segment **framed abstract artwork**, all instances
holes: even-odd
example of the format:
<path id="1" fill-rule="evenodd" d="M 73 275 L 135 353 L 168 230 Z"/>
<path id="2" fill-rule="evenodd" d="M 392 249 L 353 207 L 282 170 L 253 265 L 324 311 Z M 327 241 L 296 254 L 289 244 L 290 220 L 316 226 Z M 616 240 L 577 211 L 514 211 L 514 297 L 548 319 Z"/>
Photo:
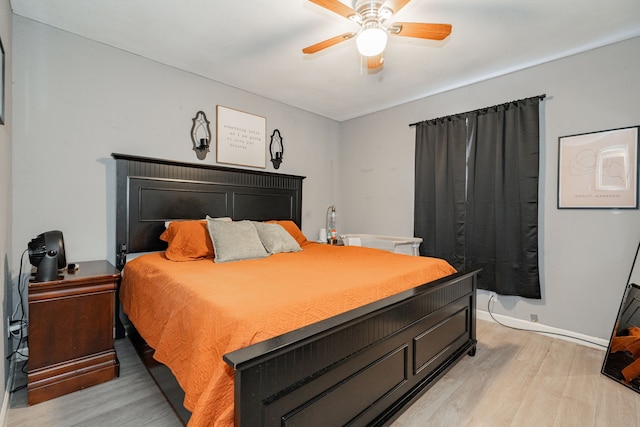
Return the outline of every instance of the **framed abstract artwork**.
<path id="1" fill-rule="evenodd" d="M 638 140 L 639 126 L 559 137 L 558 186 L 558 209 L 580 208 L 603 209 L 638 209 L 638 203 Z"/>

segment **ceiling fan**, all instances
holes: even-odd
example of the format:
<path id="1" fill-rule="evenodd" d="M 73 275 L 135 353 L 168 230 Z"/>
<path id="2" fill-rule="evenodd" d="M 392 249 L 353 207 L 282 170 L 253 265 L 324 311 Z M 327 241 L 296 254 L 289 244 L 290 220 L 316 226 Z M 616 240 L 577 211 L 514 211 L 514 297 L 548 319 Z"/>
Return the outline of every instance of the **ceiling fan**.
<path id="1" fill-rule="evenodd" d="M 309 0 L 309 1 L 344 17 L 360 25 L 360 29 L 356 32 L 345 33 L 304 48 L 302 52 L 306 54 L 312 54 L 339 43 L 355 37 L 358 51 L 367 58 L 367 68 L 374 71 L 383 65 L 383 53 L 386 46 L 388 34 L 409 37 L 437 40 L 444 40 L 451 32 L 451 24 L 440 24 L 405 22 L 396 22 L 387 26 L 386 22 L 411 0 L 353 0 L 353 9 L 338 0 Z"/>

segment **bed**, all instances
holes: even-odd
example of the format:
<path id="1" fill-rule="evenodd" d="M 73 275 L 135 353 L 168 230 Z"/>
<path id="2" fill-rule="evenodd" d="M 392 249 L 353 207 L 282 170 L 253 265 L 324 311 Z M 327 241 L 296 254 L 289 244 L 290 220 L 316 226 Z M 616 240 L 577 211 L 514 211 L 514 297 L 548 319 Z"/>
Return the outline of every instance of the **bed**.
<path id="1" fill-rule="evenodd" d="M 403 291 L 371 296 L 365 303 L 343 311 L 330 305 L 329 312 L 277 331 L 263 331 L 247 341 L 248 345 L 210 354 L 228 375 L 232 396 L 232 414 L 223 417 L 218 425 L 233 423 L 238 426 L 388 425 L 461 358 L 476 353 L 475 310 L 476 271 L 448 273 L 436 280 L 419 281 Z M 300 229 L 303 177 L 113 154 L 116 161 L 117 198 L 116 221 L 116 264 L 123 270 L 130 254 L 164 251 L 167 245 L 158 238 L 165 231 L 165 221 L 184 219 L 200 220 L 206 216 L 256 221 L 278 220 L 280 224 L 291 223 Z M 407 255 L 382 254 L 381 250 L 353 247 L 336 248 L 304 242 L 302 252 L 271 255 L 268 262 L 279 262 L 297 256 L 314 256 L 324 252 L 340 258 L 350 251 L 371 251 L 382 258 L 374 262 L 379 268 L 391 263 L 384 256 L 401 257 L 402 272 L 412 271 L 414 263 L 426 262 Z M 185 357 L 178 348 L 162 348 L 156 332 L 149 332 L 150 323 L 134 315 L 135 320 L 125 319 L 116 325 L 116 337 L 125 336 L 125 324 L 131 337 L 142 336 L 159 347 L 157 357 L 171 368 L 174 360 Z M 135 311 L 126 290 L 127 276 L 134 277 L 133 266 L 152 261 L 163 264 L 163 255 L 153 253 L 132 260 L 124 271 L 122 295 L 131 314 Z M 215 425 L 205 414 L 221 411 L 192 403 L 191 425 Z M 171 293 L 158 291 L 158 303 L 166 305 Z M 157 350 L 148 346 L 138 351 L 147 358 Z M 264 259 L 240 262 L 244 265 L 259 265 Z M 215 405 L 219 391 L 215 388 L 209 403 Z M 202 346 L 207 337 L 187 340 Z M 314 276 L 299 276 L 302 282 L 313 282 Z M 197 281 L 184 270 L 177 275 L 188 276 L 191 284 Z M 325 279 L 341 283 L 340 278 L 327 274 Z M 193 350 L 200 358 L 198 364 L 209 356 Z M 211 260 L 197 263 L 213 268 Z M 156 283 L 142 270 L 149 284 Z M 212 276 L 213 270 L 202 274 Z"/>

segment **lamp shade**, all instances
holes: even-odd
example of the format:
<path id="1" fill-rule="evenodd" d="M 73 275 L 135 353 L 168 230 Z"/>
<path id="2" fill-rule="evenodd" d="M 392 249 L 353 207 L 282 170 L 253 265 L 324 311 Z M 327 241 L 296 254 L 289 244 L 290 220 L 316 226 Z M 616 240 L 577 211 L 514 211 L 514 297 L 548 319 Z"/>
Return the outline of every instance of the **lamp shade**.
<path id="1" fill-rule="evenodd" d="M 388 36 L 386 31 L 376 26 L 371 26 L 373 27 L 366 28 L 357 35 L 356 42 L 357 48 L 361 55 L 369 57 L 370 56 L 376 56 L 382 53 L 386 47 L 387 40 Z"/>

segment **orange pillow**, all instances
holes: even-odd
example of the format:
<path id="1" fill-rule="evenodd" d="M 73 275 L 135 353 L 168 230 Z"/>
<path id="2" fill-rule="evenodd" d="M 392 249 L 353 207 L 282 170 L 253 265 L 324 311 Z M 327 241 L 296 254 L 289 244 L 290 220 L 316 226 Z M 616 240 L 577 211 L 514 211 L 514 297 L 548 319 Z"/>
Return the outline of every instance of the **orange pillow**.
<path id="1" fill-rule="evenodd" d="M 160 239 L 168 243 L 168 247 L 165 253 L 166 257 L 173 261 L 188 261 L 214 257 L 214 249 L 207 228 L 207 220 L 193 220 L 191 221 L 172 221 L 160 237 Z"/>
<path id="2" fill-rule="evenodd" d="M 275 223 L 281 225 L 297 242 L 300 246 L 308 242 L 305 236 L 299 228 L 296 223 L 290 220 L 271 220 L 265 222 L 271 223 Z"/>

